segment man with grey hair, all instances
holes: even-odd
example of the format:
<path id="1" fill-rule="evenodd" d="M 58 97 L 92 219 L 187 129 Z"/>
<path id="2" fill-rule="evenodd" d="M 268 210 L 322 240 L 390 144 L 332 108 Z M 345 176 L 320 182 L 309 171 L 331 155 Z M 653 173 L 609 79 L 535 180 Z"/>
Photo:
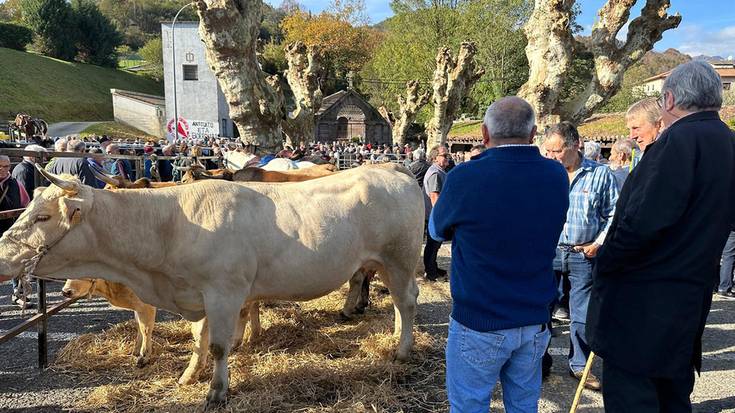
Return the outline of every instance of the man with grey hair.
<path id="1" fill-rule="evenodd" d="M 86 143 L 83 141 L 79 139 L 73 139 L 68 142 L 67 146 L 67 150 L 68 152 L 79 153 L 84 153 L 86 149 Z"/>
<path id="2" fill-rule="evenodd" d="M 452 266 L 450 284 L 453 304 L 446 350 L 446 380 L 448 399 L 453 412 L 488 412 L 493 389 L 499 378 L 503 391 L 503 402 L 507 412 L 536 412 L 541 391 L 541 357 L 551 337 L 547 324 L 550 320 L 549 308 L 555 296 L 555 282 L 551 264 L 568 207 L 568 181 L 561 165 L 543 157 L 531 143 L 536 132 L 534 111 L 528 103 L 517 97 L 506 97 L 493 103 L 487 111 L 482 131 L 486 150 L 471 161 L 457 165 L 449 175 L 432 212 L 429 227 L 431 237 L 439 241 L 452 239 Z"/>
<path id="3" fill-rule="evenodd" d="M 568 302 L 570 325 L 570 345 L 568 357 L 569 372 L 574 378 L 581 379 L 590 352 L 586 335 L 586 319 L 592 283 L 592 272 L 598 250 L 602 245 L 613 218 L 618 195 L 618 191 L 615 179 L 610 169 L 583 156 L 579 149 L 580 136 L 575 126 L 569 122 L 562 122 L 550 127 L 546 132 L 545 148 L 547 156 L 560 162 L 566 170 L 570 187 L 568 194 L 570 204 L 564 229 L 558 241 L 558 246 L 553 264 L 555 272 L 560 282 L 560 310 L 566 300 L 565 287 L 569 286 Z M 602 384 L 594 375 L 589 374 L 584 385 L 589 389 L 600 390 Z M 556 319 L 563 319 L 560 311 L 554 314 Z"/>
<path id="4" fill-rule="evenodd" d="M 626 126 L 629 130 L 629 137 L 636 141 L 642 152 L 656 140 L 664 128 L 661 117 L 661 111 L 656 98 L 645 98 L 631 105 L 625 116 Z"/>
<path id="5" fill-rule="evenodd" d="M 628 139 L 620 139 L 612 145 L 608 166 L 612 171 L 616 181 L 619 191 L 621 190 L 628 175 L 632 167 L 631 163 L 633 154 L 633 149 L 634 145 L 632 140 Z"/>
<path id="6" fill-rule="evenodd" d="M 600 162 L 601 152 L 601 145 L 597 142 L 591 141 L 587 141 L 583 143 L 584 147 L 584 154 L 585 158 L 592 160 L 596 162 Z"/>
<path id="7" fill-rule="evenodd" d="M 413 174 L 416 179 L 419 186 L 423 189 L 423 184 L 424 178 L 431 164 L 427 162 L 426 158 L 426 154 L 424 150 L 419 148 L 413 151 L 414 162 L 410 165 L 409 169 Z"/>
<path id="8" fill-rule="evenodd" d="M 24 187 L 31 201 L 33 198 L 33 194 L 36 187 L 35 177 L 36 171 L 34 166 L 36 162 L 35 156 L 24 156 L 22 161 L 13 168 L 12 176 L 18 183 Z M 47 152 L 46 149 L 38 145 L 28 145 L 25 149 L 26 152 L 34 153 Z"/>
<path id="9" fill-rule="evenodd" d="M 45 169 L 50 173 L 58 175 L 64 173 L 76 176 L 80 179 L 82 183 L 93 187 L 97 187 L 98 181 L 92 172 L 90 165 L 86 157 L 57 157 L 53 162 L 48 164 Z M 82 140 L 70 140 L 67 146 L 70 153 L 80 154 L 84 153 L 86 145 Z"/>
<path id="10" fill-rule="evenodd" d="M 690 396 L 694 383 L 694 370 L 701 370 L 701 338 L 711 305 L 713 284 L 718 277 L 719 258 L 735 218 L 735 135 L 720 119 L 718 113 L 722 103 L 722 82 L 716 71 L 706 62 L 692 61 L 676 67 L 664 82 L 660 103 L 662 119 L 666 129 L 656 141 L 647 147 L 645 156 L 628 177 L 617 205 L 618 210 L 598 259 L 588 314 L 588 335 L 591 348 L 603 358 L 604 399 L 606 412 L 691 412 Z"/>

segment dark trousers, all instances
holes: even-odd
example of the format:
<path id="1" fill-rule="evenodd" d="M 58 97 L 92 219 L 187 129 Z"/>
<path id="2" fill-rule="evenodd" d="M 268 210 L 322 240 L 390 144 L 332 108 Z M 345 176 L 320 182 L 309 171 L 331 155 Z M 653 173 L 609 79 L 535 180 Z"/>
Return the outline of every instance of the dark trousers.
<path id="1" fill-rule="evenodd" d="M 694 369 L 688 374 L 676 379 L 651 378 L 637 375 L 623 370 L 608 362 L 603 362 L 603 394 L 605 413 L 675 413 L 692 412 L 690 397 L 694 386 Z"/>
<path id="2" fill-rule="evenodd" d="M 429 236 L 427 236 L 426 244 L 423 253 L 423 261 L 425 269 L 426 274 L 430 277 L 435 278 L 439 276 L 439 270 L 437 262 L 437 258 L 438 252 L 442 244 L 442 242 L 435 240 Z"/>
<path id="3" fill-rule="evenodd" d="M 730 234 L 723 250 L 721 259 L 720 276 L 720 280 L 718 290 L 720 293 L 724 293 L 733 288 L 733 270 L 735 262 L 735 232 L 730 232 Z"/>

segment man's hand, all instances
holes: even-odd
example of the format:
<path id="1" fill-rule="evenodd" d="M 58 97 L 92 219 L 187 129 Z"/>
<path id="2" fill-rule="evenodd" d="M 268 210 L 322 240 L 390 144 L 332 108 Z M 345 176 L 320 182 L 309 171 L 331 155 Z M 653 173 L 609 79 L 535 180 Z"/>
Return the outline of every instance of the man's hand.
<path id="1" fill-rule="evenodd" d="M 439 192 L 430 192 L 429 196 L 432 207 L 435 206 L 438 201 L 439 197 Z"/>
<path id="2" fill-rule="evenodd" d="M 595 258 L 600 247 L 600 245 L 594 242 L 586 244 L 573 247 L 576 252 L 581 252 L 587 258 Z"/>

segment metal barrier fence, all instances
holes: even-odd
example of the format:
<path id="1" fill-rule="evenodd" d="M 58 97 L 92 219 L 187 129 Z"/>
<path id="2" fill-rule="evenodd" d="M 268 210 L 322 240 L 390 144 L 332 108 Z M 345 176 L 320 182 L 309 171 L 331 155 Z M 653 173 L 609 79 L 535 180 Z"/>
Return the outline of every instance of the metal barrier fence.
<path id="1" fill-rule="evenodd" d="M 341 154 L 336 161 L 336 165 L 339 170 L 349 169 L 354 168 L 363 164 L 373 164 L 391 162 L 391 163 L 404 164 L 406 158 L 406 154 L 379 154 L 362 156 L 357 154 Z"/>
<path id="2" fill-rule="evenodd" d="M 78 300 L 79 298 L 68 299 L 52 307 L 47 309 L 46 294 L 46 280 L 38 279 L 38 302 L 37 311 L 35 315 L 0 336 L 0 344 L 4 343 L 35 326 L 37 326 L 37 339 L 38 363 L 39 369 L 47 368 L 48 363 L 48 343 L 47 339 L 48 325 L 48 319 L 55 314 Z M 14 210 L 0 211 L 0 219 L 9 219 L 16 218 L 21 215 L 24 209 L 16 209 Z"/>
<path id="3" fill-rule="evenodd" d="M 38 278 L 38 304 L 36 314 L 27 320 L 0 336 L 0 345 L 37 325 L 38 357 L 38 364 L 40 370 L 48 366 L 48 340 L 47 335 L 49 318 L 75 302 L 79 299 L 77 298 L 66 300 L 50 308 L 47 308 L 46 291 L 46 281 Z M 77 158 L 86 158 L 92 155 L 85 153 L 57 152 L 30 152 L 20 148 L 1 148 L 0 155 L 6 155 L 12 158 L 31 157 L 39 164 L 44 165 L 52 158 L 56 157 Z M 151 158 L 147 155 L 138 156 L 122 155 L 109 155 L 95 154 L 94 156 L 109 159 L 126 159 L 134 162 L 138 177 L 143 177 L 144 161 Z M 12 210 L 0 211 L 0 219 L 11 219 L 19 217 L 25 209 L 21 208 Z M 39 186 L 43 179 L 39 172 L 35 170 L 35 187 Z M 180 158 L 159 156 L 158 160 L 173 160 Z M 197 157 L 198 160 L 217 159 L 216 157 Z"/>

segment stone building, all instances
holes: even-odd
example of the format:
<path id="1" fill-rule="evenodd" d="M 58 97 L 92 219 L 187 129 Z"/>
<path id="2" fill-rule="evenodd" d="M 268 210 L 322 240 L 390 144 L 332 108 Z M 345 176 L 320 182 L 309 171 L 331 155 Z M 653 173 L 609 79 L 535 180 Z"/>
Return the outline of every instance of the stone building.
<path id="1" fill-rule="evenodd" d="M 392 140 L 390 126 L 375 108 L 368 103 L 365 99 L 352 89 L 346 89 L 338 92 L 324 98 L 321 106 L 316 115 L 316 131 L 315 136 L 317 141 L 328 142 L 339 140 L 358 140 L 362 142 L 376 144 L 391 144 Z"/>
<path id="2" fill-rule="evenodd" d="M 191 138 L 226 137 L 236 137 L 236 128 L 229 116 L 229 107 L 217 80 L 205 58 L 205 44 L 201 41 L 198 31 L 199 22 L 176 22 L 175 32 L 176 68 L 176 102 L 180 121 L 179 130 Z M 171 23 L 161 23 L 162 36 L 167 132 L 171 133 L 174 115 L 174 69 L 172 53 L 172 32 Z"/>
<path id="3" fill-rule="evenodd" d="M 136 128 L 150 135 L 162 138 L 166 137 L 164 129 L 165 123 L 165 101 L 163 97 L 130 91 L 117 89 L 111 89 L 113 105 L 114 121 Z"/>

